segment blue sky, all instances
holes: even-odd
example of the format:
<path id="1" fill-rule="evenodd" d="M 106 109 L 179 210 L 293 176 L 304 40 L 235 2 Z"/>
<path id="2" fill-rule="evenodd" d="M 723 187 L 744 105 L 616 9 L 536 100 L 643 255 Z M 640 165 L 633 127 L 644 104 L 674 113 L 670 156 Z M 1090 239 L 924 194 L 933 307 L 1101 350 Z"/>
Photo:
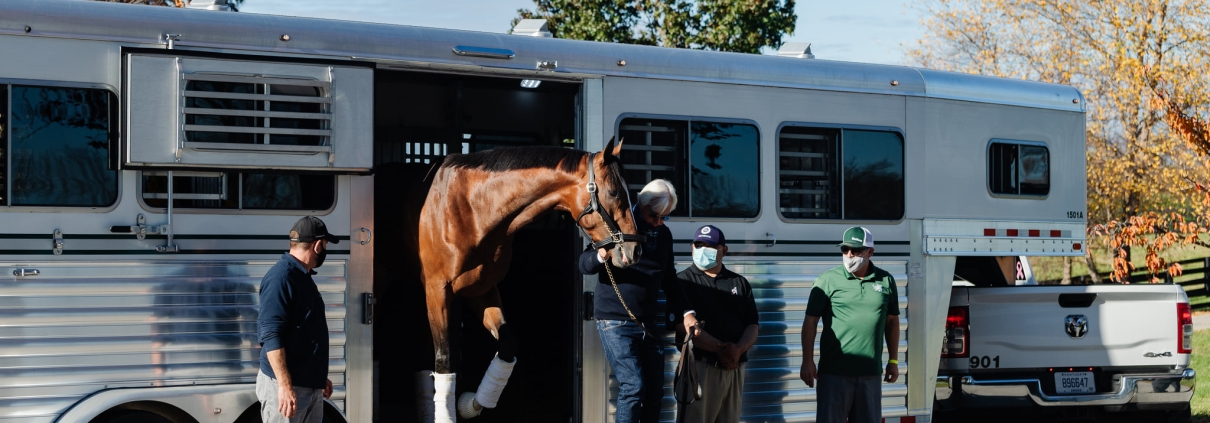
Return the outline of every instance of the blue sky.
<path id="1" fill-rule="evenodd" d="M 812 52 L 820 59 L 889 64 L 904 64 L 903 48 L 915 43 L 923 34 L 918 12 L 910 8 L 910 0 L 854 0 L 842 1 L 800 0 L 795 4 L 798 17 L 797 30 L 786 41 L 812 42 Z M 311 17 L 505 33 L 509 28 L 509 23 L 518 9 L 535 7 L 531 0 L 245 0 L 240 12 Z"/>

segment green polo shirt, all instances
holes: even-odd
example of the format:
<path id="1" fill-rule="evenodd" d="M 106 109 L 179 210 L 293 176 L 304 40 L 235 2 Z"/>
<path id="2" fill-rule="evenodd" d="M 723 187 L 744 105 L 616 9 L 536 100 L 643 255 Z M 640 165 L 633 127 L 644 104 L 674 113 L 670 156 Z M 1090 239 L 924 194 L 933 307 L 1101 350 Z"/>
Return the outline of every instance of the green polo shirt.
<path id="1" fill-rule="evenodd" d="M 858 278 L 850 273 L 842 265 L 827 271 L 815 279 L 805 314 L 822 318 L 824 327 L 820 343 L 818 372 L 835 375 L 858 376 L 881 375 L 885 325 L 888 315 L 899 315 L 898 293 L 893 277 L 887 272 L 870 264 L 870 271 L 865 278 Z"/>

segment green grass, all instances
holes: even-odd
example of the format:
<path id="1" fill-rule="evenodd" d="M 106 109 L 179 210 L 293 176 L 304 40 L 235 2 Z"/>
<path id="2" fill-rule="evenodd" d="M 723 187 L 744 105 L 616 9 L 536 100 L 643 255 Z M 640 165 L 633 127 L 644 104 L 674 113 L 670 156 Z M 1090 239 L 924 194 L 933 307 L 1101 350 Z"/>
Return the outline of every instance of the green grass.
<path id="1" fill-rule="evenodd" d="M 1201 330 L 1194 333 L 1193 340 L 1193 350 L 1190 367 L 1199 373 L 1208 372 L 1197 376 L 1195 394 L 1191 402 L 1193 421 L 1198 422 L 1210 422 L 1210 330 Z"/>

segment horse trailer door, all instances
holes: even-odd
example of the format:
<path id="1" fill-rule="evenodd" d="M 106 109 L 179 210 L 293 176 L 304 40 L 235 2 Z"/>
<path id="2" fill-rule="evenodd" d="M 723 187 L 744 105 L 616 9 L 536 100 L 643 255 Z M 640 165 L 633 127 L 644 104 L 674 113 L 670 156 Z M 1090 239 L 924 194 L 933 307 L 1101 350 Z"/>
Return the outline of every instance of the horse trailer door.
<path id="1" fill-rule="evenodd" d="M 123 165 L 132 168 L 243 168 L 364 173 L 372 167 L 373 70 L 364 67 L 191 57 L 178 54 L 138 54 L 125 56 L 125 140 L 122 151 Z"/>

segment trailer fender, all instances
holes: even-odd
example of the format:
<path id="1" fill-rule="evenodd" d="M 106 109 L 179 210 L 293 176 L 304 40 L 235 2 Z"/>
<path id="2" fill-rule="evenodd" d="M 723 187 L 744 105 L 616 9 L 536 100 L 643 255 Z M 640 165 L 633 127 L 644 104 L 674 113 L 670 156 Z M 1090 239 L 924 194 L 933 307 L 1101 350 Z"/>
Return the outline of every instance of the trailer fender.
<path id="1" fill-rule="evenodd" d="M 110 389 L 97 392 L 74 405 L 58 418 L 56 423 L 87 423 L 104 412 L 124 404 L 136 402 L 160 402 L 177 408 L 194 418 L 200 423 L 232 423 L 249 407 L 258 401 L 253 384 L 230 384 L 222 385 Z"/>

